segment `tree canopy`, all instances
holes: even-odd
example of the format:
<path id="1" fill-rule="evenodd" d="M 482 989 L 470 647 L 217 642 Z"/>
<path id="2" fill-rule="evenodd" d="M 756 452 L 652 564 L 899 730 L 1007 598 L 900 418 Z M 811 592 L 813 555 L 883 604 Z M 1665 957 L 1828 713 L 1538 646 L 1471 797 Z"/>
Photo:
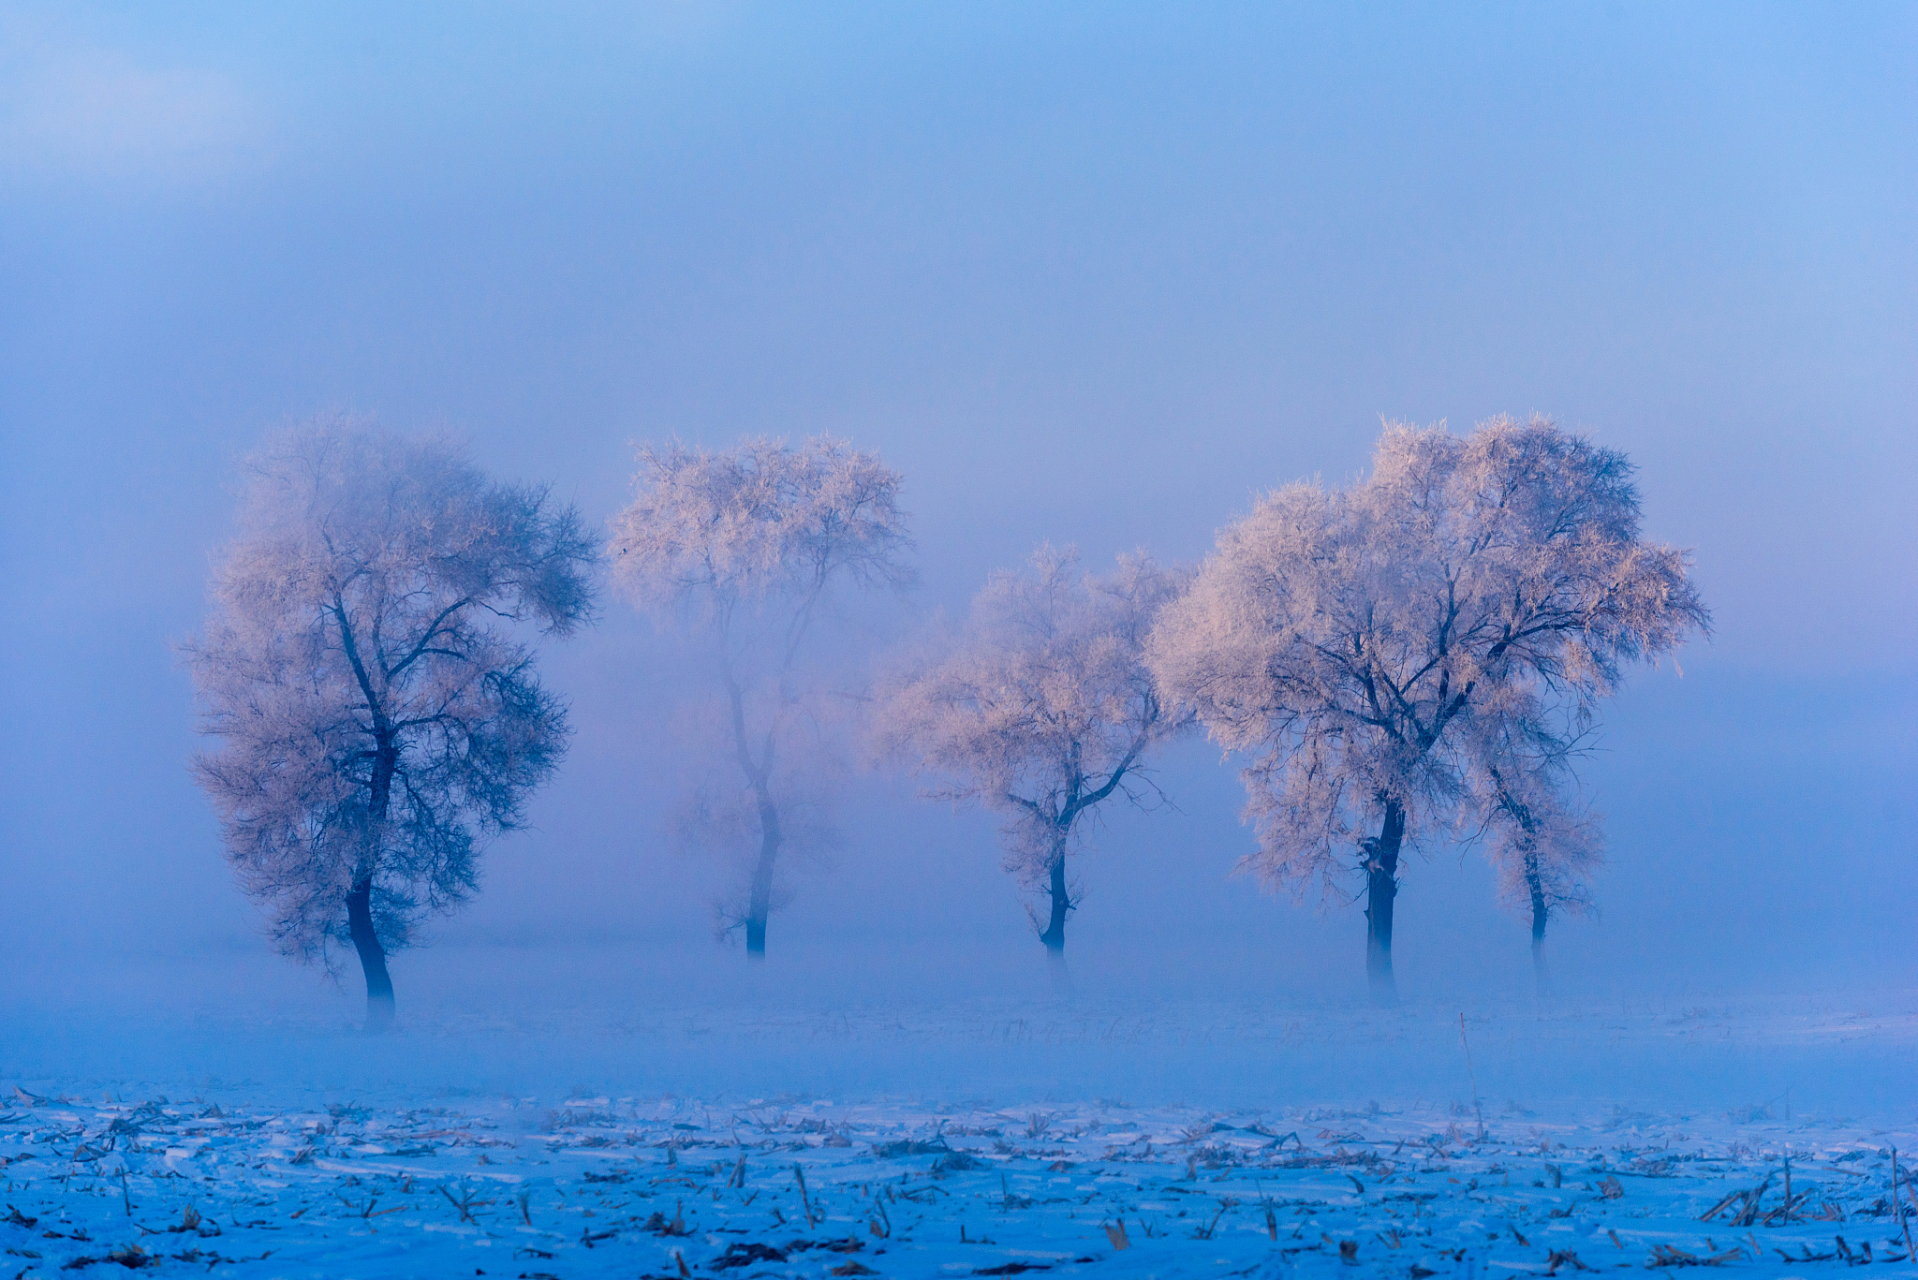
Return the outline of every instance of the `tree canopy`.
<path id="1" fill-rule="evenodd" d="M 203 711 L 202 729 L 221 745 L 196 759 L 193 770 L 219 813 L 228 856 L 247 892 L 266 906 L 275 944 L 296 957 L 328 958 L 328 942 L 351 939 L 369 964 L 409 942 L 423 914 L 453 909 L 475 892 L 477 841 L 520 824 L 527 796 L 555 768 L 568 739 L 565 708 L 539 684 L 522 630 L 566 636 L 591 616 L 594 545 L 572 508 L 555 504 L 540 487 L 491 483 L 447 438 L 410 438 L 353 420 L 333 419 L 281 432 L 247 461 L 238 535 L 216 563 L 205 635 L 186 647 Z"/>
<path id="2" fill-rule="evenodd" d="M 1144 664 L 1144 642 L 1156 616 L 1182 590 L 1188 575 L 1164 569 L 1143 555 L 1122 557 L 1114 573 L 1098 577 L 1079 569 L 1076 551 L 1040 547 L 1024 572 L 996 573 L 977 597 L 962 632 L 901 670 L 884 697 L 880 739 L 892 754 L 943 780 L 934 796 L 977 800 L 1002 815 L 1007 869 L 1029 887 L 1049 893 L 1051 910 L 1041 937 L 1054 952 L 1063 947 L 1066 912 L 1073 906 L 1064 861 L 1084 837 L 1086 818 L 1115 793 L 1137 802 L 1152 793 L 1144 767 L 1152 749 L 1190 723 L 1190 713 L 1161 699 Z"/>
<path id="3" fill-rule="evenodd" d="M 804 645 L 837 588 L 903 588 L 913 580 L 906 517 L 898 505 L 901 475 L 875 457 L 839 440 L 818 436 L 795 447 L 774 439 L 750 438 L 723 452 L 680 444 L 642 447 L 634 499 L 611 523 L 614 586 L 643 612 L 695 639 L 716 665 L 737 786 L 698 785 L 680 828 L 705 846 L 745 827 L 748 812 L 759 838 L 740 901 L 719 903 L 722 921 L 743 927 L 749 956 L 763 956 L 781 849 L 793 842 L 793 817 L 803 812 L 816 839 L 819 827 L 817 799 L 827 753 L 813 748 L 803 769 L 787 756 L 796 730 L 817 730 L 817 689 L 800 676 Z"/>
<path id="4" fill-rule="evenodd" d="M 1149 645 L 1149 660 L 1166 698 L 1190 703 L 1215 741 L 1251 757 L 1244 775 L 1259 846 L 1248 865 L 1270 882 L 1300 887 L 1314 880 L 1339 893 L 1355 867 L 1367 876 L 1373 976 L 1390 984 L 1390 927 L 1399 845 L 1472 818 L 1512 834 L 1493 843 L 1500 856 L 1558 856 L 1555 884 L 1592 857 L 1588 829 L 1562 794 L 1569 749 L 1631 663 L 1664 655 L 1710 623 L 1681 550 L 1644 541 L 1630 461 L 1538 417 L 1524 423 L 1498 417 L 1462 437 L 1440 428 L 1389 427 L 1378 444 L 1370 474 L 1343 490 L 1299 483 L 1261 499 L 1251 514 L 1225 528 L 1186 597 L 1168 608 Z"/>

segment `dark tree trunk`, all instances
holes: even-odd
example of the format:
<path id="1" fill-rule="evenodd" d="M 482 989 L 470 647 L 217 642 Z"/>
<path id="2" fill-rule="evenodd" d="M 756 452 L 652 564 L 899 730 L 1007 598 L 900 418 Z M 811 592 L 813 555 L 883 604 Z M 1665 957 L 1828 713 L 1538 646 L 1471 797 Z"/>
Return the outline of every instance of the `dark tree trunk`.
<path id="1" fill-rule="evenodd" d="M 390 802 L 392 784 L 398 762 L 398 751 L 385 732 L 381 732 L 371 783 L 366 872 L 354 882 L 348 896 L 349 932 L 361 962 L 367 990 L 367 1029 L 374 1031 L 386 1031 L 395 1017 L 395 1001 L 384 948 L 380 942 L 370 911 L 371 881 L 379 859 Z"/>
<path id="2" fill-rule="evenodd" d="M 1065 871 L 1064 849 L 1062 845 L 1053 851 L 1049 869 L 1050 915 L 1047 929 L 1039 936 L 1050 955 L 1063 959 L 1065 940 L 1065 926 L 1067 914 L 1072 906 L 1068 894 Z"/>
<path id="3" fill-rule="evenodd" d="M 371 877 L 354 882 L 347 898 L 349 931 L 362 966 L 367 992 L 368 1030 L 383 1031 L 392 1023 L 395 1012 L 393 989 L 386 963 L 386 954 L 378 938 L 370 912 Z"/>
<path id="4" fill-rule="evenodd" d="M 749 959 L 764 961 L 767 919 L 769 915 L 775 865 L 781 838 L 777 810 L 769 794 L 763 786 L 756 785 L 758 811 L 762 832 L 762 846 L 754 869 L 745 924 L 746 934 L 746 948 Z"/>
<path id="5" fill-rule="evenodd" d="M 762 843 L 751 881 L 745 919 L 746 949 L 749 962 L 763 962 L 776 861 L 782 838 L 777 809 L 769 789 L 775 742 L 768 732 L 760 759 L 755 760 L 748 735 L 743 692 L 728 667 L 722 667 L 722 678 L 729 696 L 736 756 L 744 774 L 753 791 L 762 834 Z"/>
<path id="6" fill-rule="evenodd" d="M 1549 909 L 1538 871 L 1536 852 L 1527 855 L 1526 874 L 1532 909 L 1531 948 L 1535 981 L 1535 992 L 1540 998 L 1551 994 L 1551 979 L 1544 949 L 1544 945 Z"/>
<path id="7" fill-rule="evenodd" d="M 1387 801 L 1380 836 L 1367 842 L 1365 869 L 1367 873 L 1367 972 L 1372 997 L 1375 1003 L 1388 1006 L 1398 1002 L 1391 955 L 1394 901 L 1397 889 L 1396 870 L 1405 829 L 1405 811 L 1396 801 Z"/>

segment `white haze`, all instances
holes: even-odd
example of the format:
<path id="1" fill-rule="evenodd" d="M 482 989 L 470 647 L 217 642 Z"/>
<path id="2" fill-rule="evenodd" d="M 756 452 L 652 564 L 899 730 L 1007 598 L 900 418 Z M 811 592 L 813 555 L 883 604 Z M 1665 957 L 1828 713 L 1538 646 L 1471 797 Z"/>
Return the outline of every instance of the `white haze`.
<path id="1" fill-rule="evenodd" d="M 923 583 L 908 605 L 848 629 L 880 638 L 968 599 L 1046 540 L 1102 567 L 1133 548 L 1189 563 L 1265 489 L 1317 475 L 1339 484 L 1364 466 L 1382 417 L 1424 423 L 1543 411 L 1637 463 L 1647 538 L 1691 548 L 1716 637 L 1628 677 L 1583 777 L 1609 837 L 1593 918 L 1555 921 L 1549 944 L 1565 1000 L 1902 999 L 1918 984 L 1918 732 L 1914 681 L 1918 363 L 1918 22 L 1909 6 L 1815 11 L 1601 4 L 1505 12 L 1031 9 L 620 8 L 402 18 L 369 10 L 13 11 L 0 22 L 0 259 L 0 527 L 6 614 L 0 750 L 0 1047 L 24 1065 L 97 1016 L 206 1017 L 210 1027 L 346 1028 L 357 1016 L 356 972 L 337 987 L 273 954 L 221 858 L 214 816 L 191 782 L 192 690 L 171 646 L 199 628 L 212 553 L 230 533 L 237 460 L 273 425 L 331 410 L 462 433 L 495 478 L 549 483 L 598 527 L 630 499 L 634 441 L 839 434 L 903 472 Z M 610 599 L 597 626 L 540 658 L 578 733 L 529 825 L 486 853 L 477 901 L 392 962 L 403 1024 L 566 1028 L 584 1046 L 613 1021 L 705 1009 L 987 1008 L 1053 998 L 991 815 L 918 801 L 912 779 L 863 775 L 841 802 L 842 847 L 794 876 L 796 900 L 772 919 L 764 973 L 712 941 L 710 902 L 724 876 L 673 849 L 667 833 L 683 769 L 672 717 L 697 674 L 633 611 Z M 1083 856 L 1068 961 L 1088 1008 L 1340 1009 L 1363 998 L 1363 921 L 1356 906 L 1275 899 L 1232 869 L 1253 847 L 1234 764 L 1190 740 L 1167 749 L 1159 776 L 1177 811 L 1109 813 Z M 1412 859 L 1397 903 L 1397 980 L 1413 1006 L 1521 1007 L 1531 984 L 1526 932 L 1477 852 Z"/>

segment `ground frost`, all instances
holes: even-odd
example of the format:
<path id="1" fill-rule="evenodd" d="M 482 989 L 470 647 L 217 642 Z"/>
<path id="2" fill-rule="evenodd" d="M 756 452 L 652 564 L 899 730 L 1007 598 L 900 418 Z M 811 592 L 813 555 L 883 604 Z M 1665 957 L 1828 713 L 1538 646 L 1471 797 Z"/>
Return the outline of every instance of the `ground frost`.
<path id="1" fill-rule="evenodd" d="M 243 1276 L 784 1277 L 1016 1275 L 1047 1270 L 1061 1276 L 1459 1276 L 1705 1267 L 1768 1275 L 1867 1265 L 1876 1276 L 1917 1275 L 1892 1208 L 1891 1147 L 1918 1146 L 1918 1136 L 1829 1121 L 1623 1112 L 1473 1116 L 1435 1107 L 1221 1111 L 1112 1103 L 943 1106 L 797 1099 L 493 1098 L 425 1109 L 350 1105 L 294 1112 L 201 1099 L 87 1100 L 17 1090 L 0 1122 L 6 1209 L 0 1231 L 8 1277 L 128 1270 Z"/>

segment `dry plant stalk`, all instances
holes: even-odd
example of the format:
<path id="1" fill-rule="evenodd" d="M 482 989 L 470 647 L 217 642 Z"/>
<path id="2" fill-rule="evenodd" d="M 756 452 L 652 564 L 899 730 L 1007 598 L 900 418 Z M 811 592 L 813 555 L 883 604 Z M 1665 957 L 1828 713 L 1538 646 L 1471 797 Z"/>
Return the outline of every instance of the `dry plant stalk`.
<path id="1" fill-rule="evenodd" d="M 809 1230 L 816 1225 L 814 1212 L 811 1205 L 802 1167 L 795 1163 L 795 1173 Z"/>
<path id="2" fill-rule="evenodd" d="M 1900 1171 L 1896 1147 L 1891 1147 L 1892 1176 L 1892 1199 L 1905 1241 L 1907 1262 L 1918 1257 L 1914 1250 L 1909 1220 L 1900 1191 Z M 1909 1177 L 1904 1180 L 1909 1185 Z"/>

